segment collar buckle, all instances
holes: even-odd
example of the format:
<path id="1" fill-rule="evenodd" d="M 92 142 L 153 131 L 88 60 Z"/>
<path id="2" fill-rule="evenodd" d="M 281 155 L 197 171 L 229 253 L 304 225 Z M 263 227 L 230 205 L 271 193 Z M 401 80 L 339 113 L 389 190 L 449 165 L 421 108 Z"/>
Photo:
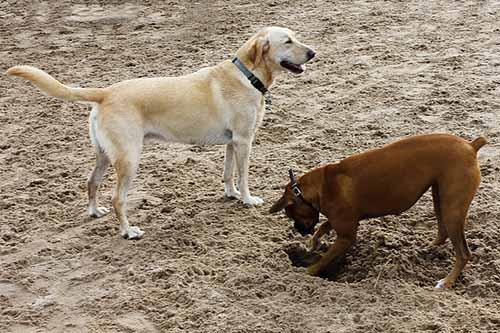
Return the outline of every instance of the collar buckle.
<path id="1" fill-rule="evenodd" d="M 296 184 L 293 184 L 291 188 L 292 192 L 296 197 L 300 197 L 302 194 L 302 193 L 299 187 L 298 188 L 298 184 L 294 183 Z"/>

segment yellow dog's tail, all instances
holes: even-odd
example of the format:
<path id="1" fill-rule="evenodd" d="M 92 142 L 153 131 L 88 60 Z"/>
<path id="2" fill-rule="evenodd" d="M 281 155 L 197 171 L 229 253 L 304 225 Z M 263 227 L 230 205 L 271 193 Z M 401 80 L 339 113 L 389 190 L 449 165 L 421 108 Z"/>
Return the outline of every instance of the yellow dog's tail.
<path id="1" fill-rule="evenodd" d="M 489 142 L 483 137 L 478 137 L 470 143 L 473 148 L 474 148 L 476 152 L 483 146 Z"/>
<path id="2" fill-rule="evenodd" d="M 83 101 L 100 103 L 107 96 L 107 90 L 99 88 L 73 88 L 65 85 L 56 80 L 55 78 L 42 70 L 31 66 L 14 66 L 7 70 L 6 75 L 17 76 L 27 79 L 42 91 L 51 96 L 68 101 Z"/>

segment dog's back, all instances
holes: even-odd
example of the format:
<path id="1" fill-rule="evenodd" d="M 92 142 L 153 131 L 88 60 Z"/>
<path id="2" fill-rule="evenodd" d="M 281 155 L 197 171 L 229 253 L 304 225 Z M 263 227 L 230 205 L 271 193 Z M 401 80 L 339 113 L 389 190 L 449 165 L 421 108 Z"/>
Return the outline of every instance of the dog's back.
<path id="1" fill-rule="evenodd" d="M 464 177 L 479 178 L 479 167 L 477 163 L 476 153 L 487 141 L 482 137 L 470 142 L 453 135 L 443 134 L 430 134 L 410 137 L 390 144 L 383 147 L 351 156 L 341 161 L 337 168 L 339 172 L 350 177 L 352 185 L 353 200 L 358 205 L 363 217 L 373 217 L 391 214 L 398 214 L 410 208 L 432 185 L 452 179 L 460 180 Z"/>

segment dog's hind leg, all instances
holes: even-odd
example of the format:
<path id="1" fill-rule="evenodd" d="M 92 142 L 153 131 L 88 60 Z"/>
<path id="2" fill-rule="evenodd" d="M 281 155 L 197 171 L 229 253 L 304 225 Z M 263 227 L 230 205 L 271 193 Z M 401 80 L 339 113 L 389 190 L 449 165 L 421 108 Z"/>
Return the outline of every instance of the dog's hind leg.
<path id="1" fill-rule="evenodd" d="M 104 175 L 110 163 L 110 161 L 103 149 L 102 145 L 99 141 L 97 131 L 98 130 L 97 123 L 97 116 L 99 112 L 99 108 L 98 105 L 94 105 L 90 114 L 89 121 L 89 134 L 92 142 L 96 150 L 96 164 L 87 181 L 89 203 L 88 204 L 88 212 L 89 216 L 97 218 L 101 217 L 107 214 L 110 210 L 104 207 L 98 207 L 97 200 L 97 191 Z"/>
<path id="2" fill-rule="evenodd" d="M 96 132 L 99 145 L 109 158 L 117 174 L 117 183 L 115 191 L 113 195 L 112 202 L 115 213 L 120 223 L 120 233 L 123 238 L 128 239 L 138 239 L 145 233 L 137 227 L 129 225 L 126 213 L 126 209 L 127 193 L 138 167 L 144 136 L 144 131 L 142 125 L 142 120 L 134 110 L 123 109 L 119 111 L 108 109 L 102 109 L 97 117 L 98 123 Z"/>
<path id="3" fill-rule="evenodd" d="M 240 192 L 236 188 L 234 182 L 234 170 L 235 160 L 234 162 L 235 156 L 234 147 L 232 143 L 228 143 L 226 147 L 225 161 L 224 166 L 224 172 L 223 177 L 226 197 L 231 198 L 240 198 Z"/>
<path id="4" fill-rule="evenodd" d="M 466 242 L 464 230 L 466 222 L 466 218 L 469 207 L 475 193 L 479 185 L 479 170 L 476 172 L 467 172 L 454 179 L 439 185 L 441 204 L 441 209 L 442 223 L 453 245 L 456 259 L 453 269 L 446 277 L 437 283 L 436 288 L 442 289 L 451 288 L 467 263 L 471 257 L 471 253 Z"/>
<path id="5" fill-rule="evenodd" d="M 105 172 L 110 164 L 110 160 L 102 150 L 97 146 L 96 160 L 96 164 L 93 170 L 88 179 L 87 185 L 88 187 L 88 197 L 89 201 L 88 208 L 88 212 L 89 216 L 97 218 L 101 217 L 105 215 L 111 211 L 107 208 L 103 207 L 98 207 L 97 200 L 97 191 Z"/>
<path id="6" fill-rule="evenodd" d="M 128 190 L 137 169 L 140 155 L 128 152 L 128 153 L 121 155 L 114 164 L 117 174 L 117 186 L 112 200 L 114 209 L 120 223 L 120 233 L 123 238 L 128 239 L 136 239 L 141 238 L 144 232 L 136 226 L 130 226 L 128 220 L 126 213 L 126 202 Z"/>
<path id="7" fill-rule="evenodd" d="M 432 243 L 432 245 L 441 245 L 445 243 L 445 242 L 448 237 L 448 235 L 442 221 L 440 197 L 439 196 L 439 189 L 437 184 L 432 185 L 432 193 L 434 209 L 436 217 L 438 224 L 438 233 L 437 237 Z"/>
<path id="8" fill-rule="evenodd" d="M 453 212 L 443 212 L 443 223 L 444 223 L 455 252 L 456 261 L 452 270 L 446 277 L 437 283 L 436 288 L 443 289 L 451 288 L 467 263 L 472 256 L 465 239 L 464 229 L 466 214 L 466 212 L 455 213 Z"/>

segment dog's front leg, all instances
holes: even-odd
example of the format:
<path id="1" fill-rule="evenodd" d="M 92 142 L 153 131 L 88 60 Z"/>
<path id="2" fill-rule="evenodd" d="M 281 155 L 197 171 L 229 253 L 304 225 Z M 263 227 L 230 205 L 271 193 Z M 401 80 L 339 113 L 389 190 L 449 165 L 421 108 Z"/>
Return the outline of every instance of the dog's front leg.
<path id="1" fill-rule="evenodd" d="M 226 147 L 225 161 L 223 178 L 224 182 L 225 192 L 226 197 L 231 198 L 240 198 L 240 192 L 236 189 L 233 178 L 234 174 L 234 159 L 235 155 L 233 143 L 229 143 Z"/>
<path id="2" fill-rule="evenodd" d="M 344 255 L 347 251 L 353 244 L 355 242 L 357 229 L 357 223 L 350 221 L 349 222 L 345 221 L 336 221 L 332 226 L 335 230 L 337 234 L 337 237 L 333 245 L 331 245 L 327 252 L 323 255 L 319 261 L 312 265 L 308 267 L 307 271 L 309 275 L 317 276 L 321 274 L 329 265 L 337 259 Z"/>
<path id="3" fill-rule="evenodd" d="M 233 141 L 234 150 L 235 154 L 239 177 L 238 182 L 239 189 L 241 193 L 241 197 L 244 204 L 251 205 L 258 205 L 263 203 L 263 199 L 259 197 L 255 196 L 251 196 L 248 185 L 249 161 L 249 157 L 251 149 L 251 139 L 247 140 L 237 140 Z"/>
<path id="4" fill-rule="evenodd" d="M 332 228 L 329 222 L 330 221 L 325 221 L 318 229 L 314 234 L 311 240 L 310 245 L 311 251 L 313 251 L 317 249 L 321 238 L 324 234 L 329 232 Z"/>

